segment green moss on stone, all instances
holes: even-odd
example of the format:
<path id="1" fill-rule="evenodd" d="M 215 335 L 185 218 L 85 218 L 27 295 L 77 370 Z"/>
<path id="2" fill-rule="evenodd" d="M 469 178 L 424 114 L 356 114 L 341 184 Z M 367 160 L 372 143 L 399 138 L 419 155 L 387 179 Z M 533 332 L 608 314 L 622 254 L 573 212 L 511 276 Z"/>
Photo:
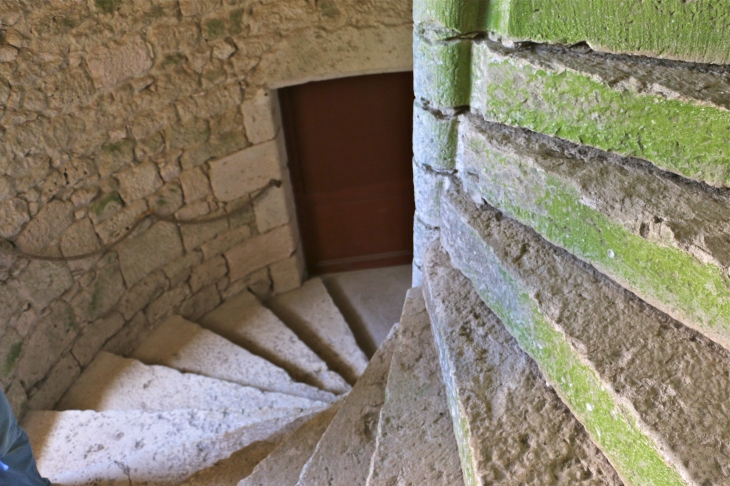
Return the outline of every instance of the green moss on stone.
<path id="1" fill-rule="evenodd" d="M 730 284 L 722 269 L 712 264 L 701 262 L 681 249 L 651 241 L 631 232 L 599 211 L 583 204 L 577 189 L 558 177 L 531 166 L 519 156 L 501 153 L 474 136 L 464 142 L 479 160 L 473 163 L 483 175 L 476 181 L 468 181 L 470 185 L 476 184 L 478 193 L 489 203 L 536 230 L 552 243 L 563 248 L 607 274 L 643 299 L 666 311 L 704 334 L 730 348 Z"/>
<path id="2" fill-rule="evenodd" d="M 121 0 L 94 0 L 96 8 L 103 12 L 107 14 L 111 14 L 120 6 Z"/>
<path id="3" fill-rule="evenodd" d="M 730 48 L 726 40 L 730 34 L 730 11 L 726 3 L 717 1 L 675 0 L 650 1 L 636 0 L 490 0 L 486 29 L 512 39 L 569 44 L 586 41 L 594 48 L 606 51 L 632 53 L 690 61 L 724 64 L 730 62 Z"/>
<path id="4" fill-rule="evenodd" d="M 3 375 L 7 376 L 14 370 L 16 366 L 22 352 L 23 346 L 23 341 L 18 341 L 10 346 L 10 348 L 3 364 Z"/>
<path id="5" fill-rule="evenodd" d="M 243 33 L 243 19 L 244 11 L 240 9 L 234 11 L 230 13 L 229 18 L 230 22 L 230 26 L 229 30 L 231 35 L 237 35 Z"/>
<path id="6" fill-rule="evenodd" d="M 477 0 L 416 0 L 413 7 L 414 15 L 414 22 L 426 26 L 432 26 L 446 30 L 451 36 L 485 29 L 488 2 Z"/>
<path id="7" fill-rule="evenodd" d="M 225 24 L 222 20 L 218 19 L 213 19 L 206 22 L 205 26 L 206 38 L 212 40 L 225 36 Z"/>
<path id="8" fill-rule="evenodd" d="M 546 71 L 523 61 L 494 55 L 484 43 L 475 48 L 474 84 L 472 88 L 472 107 L 489 119 L 510 125 L 517 126 L 628 156 L 643 158 L 666 170 L 716 186 L 730 187 L 730 112 L 692 102 L 617 90 L 574 71 Z"/>
<path id="9" fill-rule="evenodd" d="M 666 463 L 654 442 L 640 430 L 633 417 L 624 410 L 590 367 L 581 360 L 579 353 L 572 348 L 565 335 L 556 330 L 542 313 L 537 302 L 529 295 L 529 291 L 504 267 L 488 245 L 475 230 L 462 221 L 453 221 L 447 231 L 442 232 L 442 239 L 455 266 L 469 278 L 484 301 L 500 319 L 522 348 L 534 359 L 549 382 L 606 455 L 627 484 L 638 486 L 666 486 L 687 484 L 673 467 Z M 465 256 L 462 244 L 471 249 L 479 248 L 479 255 L 474 255 L 472 250 Z M 474 265 L 475 257 L 482 265 Z M 460 217 L 452 214 L 452 221 Z M 453 224 L 461 226 L 458 230 Z"/>
<path id="10" fill-rule="evenodd" d="M 124 205 L 121 197 L 117 192 L 103 196 L 94 202 L 89 206 L 89 211 L 96 216 L 101 215 L 104 211 L 110 204 Z"/>
<path id="11" fill-rule="evenodd" d="M 448 41 L 435 41 L 424 38 L 416 34 L 414 38 L 414 89 L 416 98 L 426 100 L 436 107 L 457 107 L 469 104 L 470 88 L 471 53 L 471 42 L 462 40 Z"/>

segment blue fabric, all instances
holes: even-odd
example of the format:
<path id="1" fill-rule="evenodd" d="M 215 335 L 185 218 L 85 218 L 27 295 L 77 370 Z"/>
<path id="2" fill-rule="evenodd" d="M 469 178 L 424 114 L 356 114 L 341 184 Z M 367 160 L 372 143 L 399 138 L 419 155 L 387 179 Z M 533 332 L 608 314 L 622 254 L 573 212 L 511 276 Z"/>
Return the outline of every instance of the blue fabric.
<path id="1" fill-rule="evenodd" d="M 38 471 L 28 438 L 24 431 L 20 428 L 4 393 L 0 389 L 0 486 L 52 486 L 49 481 L 41 477 Z"/>

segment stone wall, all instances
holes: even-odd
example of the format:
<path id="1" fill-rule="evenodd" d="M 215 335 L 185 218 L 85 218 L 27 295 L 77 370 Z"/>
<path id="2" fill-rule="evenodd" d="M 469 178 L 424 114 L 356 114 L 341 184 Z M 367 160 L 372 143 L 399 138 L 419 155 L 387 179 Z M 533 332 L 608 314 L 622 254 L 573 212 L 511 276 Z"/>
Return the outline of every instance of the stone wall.
<path id="1" fill-rule="evenodd" d="M 723 39 L 730 13 L 722 2 L 579 0 L 488 1 L 418 0 L 415 5 L 414 72 L 417 102 L 414 111 L 414 172 L 417 204 L 414 281 L 438 272 L 427 265 L 444 250 L 448 261 L 464 275 L 519 344 L 536 362 L 544 376 L 616 469 L 625 484 L 727 484 L 730 455 L 722 444 L 730 433 L 730 416 L 724 404 L 730 385 L 730 129 L 730 65 L 730 49 Z M 465 454 L 461 461 L 469 484 L 482 484 L 487 471 Z"/>
<path id="2" fill-rule="evenodd" d="M 33 254 L 67 257 L 93 251 L 113 242 L 148 213 L 187 219 L 221 215 L 246 205 L 271 178 L 284 181 L 282 188 L 271 188 L 251 206 L 211 223 L 180 226 L 148 217 L 121 245 L 104 254 L 77 261 L 41 261 L 0 253 L 0 380 L 16 411 L 51 407 L 101 348 L 123 353 L 132 348 L 141 334 L 172 312 L 194 319 L 246 287 L 262 296 L 298 287 L 303 272 L 275 88 L 318 79 L 411 69 L 411 9 L 408 0 L 260 0 L 10 0 L 0 3 L 0 236 L 6 245 Z"/>

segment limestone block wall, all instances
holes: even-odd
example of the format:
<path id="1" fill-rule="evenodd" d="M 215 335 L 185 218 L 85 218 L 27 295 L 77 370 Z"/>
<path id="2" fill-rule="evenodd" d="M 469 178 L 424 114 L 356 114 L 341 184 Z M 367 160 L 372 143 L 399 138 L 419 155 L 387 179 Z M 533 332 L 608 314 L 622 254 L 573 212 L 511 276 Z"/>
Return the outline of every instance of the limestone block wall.
<path id="1" fill-rule="evenodd" d="M 27 408 L 50 408 L 101 348 L 124 352 L 134 346 L 140 335 L 172 312 L 194 319 L 246 287 L 261 295 L 289 290 L 302 282 L 302 264 L 275 89 L 281 86 L 334 77 L 411 69 L 412 18 L 409 1 L 353 0 L 98 0 L 80 1 L 8 0 L 0 5 L 0 246 L 34 254 L 65 258 L 104 248 L 143 220 L 130 237 L 104 254 L 76 261 L 43 261 L 0 252 L 0 381 L 18 414 Z M 154 214 L 183 220 L 228 215 L 210 223 L 180 226 L 157 219 Z M 249 205 L 272 178 L 284 183 L 271 188 Z"/>
<path id="2" fill-rule="evenodd" d="M 730 14 L 724 2 L 553 0 L 505 0 L 479 1 L 418 0 L 415 5 L 414 64 L 415 91 L 414 136 L 416 203 L 414 282 L 421 283 L 430 256 L 445 249 L 451 264 L 463 273 L 521 346 L 537 363 L 545 377 L 627 484 L 726 484 L 730 479 L 724 437 L 730 434 L 730 416 L 723 405 L 730 393 L 730 225 L 730 48 L 723 38 Z M 466 456 L 461 460 L 469 484 L 482 484 L 485 467 Z"/>

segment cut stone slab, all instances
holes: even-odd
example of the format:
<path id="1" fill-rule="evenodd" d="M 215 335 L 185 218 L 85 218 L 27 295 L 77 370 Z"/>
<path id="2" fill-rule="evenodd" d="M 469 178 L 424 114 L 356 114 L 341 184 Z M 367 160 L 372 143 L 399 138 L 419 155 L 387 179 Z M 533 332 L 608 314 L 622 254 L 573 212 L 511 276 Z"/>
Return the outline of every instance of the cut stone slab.
<path id="1" fill-rule="evenodd" d="M 429 253 L 424 274 L 424 288 L 437 344 L 452 415 L 468 485 L 515 484 L 561 484 L 622 485 L 620 479 L 605 457 L 592 442 L 585 430 L 544 380 L 537 366 L 520 348 L 498 319 L 481 300 L 469 281 L 450 265 L 448 256 L 437 243 Z"/>
<path id="2" fill-rule="evenodd" d="M 351 388 L 342 377 L 327 368 L 327 364 L 308 347 L 282 322 L 251 293 L 245 291 L 237 296 L 232 298 L 199 320 L 201 325 L 282 368 L 296 379 L 336 394 L 346 393 Z"/>
<path id="3" fill-rule="evenodd" d="M 261 461 L 268 458 L 272 452 L 284 441 L 288 441 L 291 436 L 302 427 L 319 415 L 313 415 L 300 416 L 263 440 L 254 442 L 211 466 L 196 473 L 186 480 L 181 486 L 236 486 L 244 478 L 250 477 L 253 471 Z M 279 483 L 270 483 L 279 486 Z M 319 413 L 325 413 L 328 409 Z"/>
<path id="4" fill-rule="evenodd" d="M 273 391 L 331 403 L 335 398 L 333 394 L 302 383 L 297 383 L 281 368 L 216 334 L 178 316 L 172 316 L 159 325 L 131 356 L 147 364 L 155 364 L 167 366 L 188 373 L 194 373 L 247 386 L 251 386 L 267 391 Z"/>
<path id="5" fill-rule="evenodd" d="M 375 448 L 379 416 L 385 397 L 385 389 L 392 356 L 396 343 L 398 325 L 395 326 L 388 337 L 375 354 L 363 374 L 345 400 L 340 409 L 321 438 L 312 456 L 307 462 L 301 472 L 297 486 L 319 486 L 323 485 L 338 486 L 365 485 L 368 476 L 370 461 Z"/>
<path id="6" fill-rule="evenodd" d="M 97 411 L 130 410 L 160 411 L 178 409 L 231 410 L 264 420 L 319 406 L 326 403 L 274 392 L 264 392 L 258 389 L 194 374 L 183 374 L 176 370 L 162 366 L 147 366 L 136 360 L 122 358 L 102 351 L 68 390 L 57 406 L 57 410 L 93 410 Z"/>
<path id="7" fill-rule="evenodd" d="M 234 452 L 257 442 L 264 441 L 300 416 L 296 414 L 253 424 L 250 417 L 239 413 L 192 410 L 175 410 L 159 412 L 127 411 L 96 412 L 92 411 L 30 412 L 22 424 L 28 434 L 41 474 L 57 485 L 89 485 L 93 484 L 116 485 L 124 484 L 166 486 L 177 485 L 192 474 L 230 456 Z"/>
<path id="8" fill-rule="evenodd" d="M 730 411 L 718 406 L 730 397 L 730 352 L 650 306 L 564 251 L 550 245 L 532 231 L 486 205 L 479 207 L 459 189 L 459 182 L 453 181 L 443 203 L 441 240 L 454 265 L 469 278 L 482 298 L 501 320 L 520 345 L 537 363 L 547 380 L 610 460 L 627 485 L 724 484 L 730 480 L 730 450 L 720 445 L 730 441 Z"/>
<path id="9" fill-rule="evenodd" d="M 417 485 L 440 486 L 464 486 L 458 449 L 448 408 L 437 352 L 431 330 L 431 325 L 420 288 L 409 289 L 400 323 L 398 341 L 391 363 L 386 390 L 386 398 L 380 414 L 375 451 L 371 460 L 367 486 Z"/>
<path id="10" fill-rule="evenodd" d="M 717 187 L 730 187 L 730 98 L 726 95 L 730 88 L 727 68 L 699 69 L 692 65 L 588 52 L 582 49 L 551 46 L 508 48 L 486 39 L 473 43 L 471 81 L 471 110 L 492 121 L 520 127 L 627 156 L 634 156 L 648 161 L 660 168 Z M 681 131 L 676 127 L 693 127 Z"/>
<path id="11" fill-rule="evenodd" d="M 250 475 L 238 483 L 238 486 L 295 486 L 299 478 L 302 469 L 314 452 L 318 443 L 334 417 L 339 410 L 343 400 L 339 400 L 310 420 L 275 449 L 271 453 L 267 458 L 258 464 Z"/>
<path id="12" fill-rule="evenodd" d="M 728 194 L 656 171 L 648 170 L 646 165 L 593 149 L 581 148 L 554 138 L 486 122 L 475 116 L 467 116 L 461 123 L 458 174 L 466 190 L 539 232 L 543 237 L 589 263 L 649 303 L 729 349 L 730 345 L 730 290 L 726 268 L 730 263 L 730 226 L 727 209 L 730 205 Z"/>
<path id="13" fill-rule="evenodd" d="M 320 278 L 313 278 L 296 290 L 275 297 L 266 303 L 304 342 L 346 380 L 353 385 L 364 371 L 368 364 L 368 359 L 358 346 L 353 334 L 344 318 L 332 300 Z"/>

